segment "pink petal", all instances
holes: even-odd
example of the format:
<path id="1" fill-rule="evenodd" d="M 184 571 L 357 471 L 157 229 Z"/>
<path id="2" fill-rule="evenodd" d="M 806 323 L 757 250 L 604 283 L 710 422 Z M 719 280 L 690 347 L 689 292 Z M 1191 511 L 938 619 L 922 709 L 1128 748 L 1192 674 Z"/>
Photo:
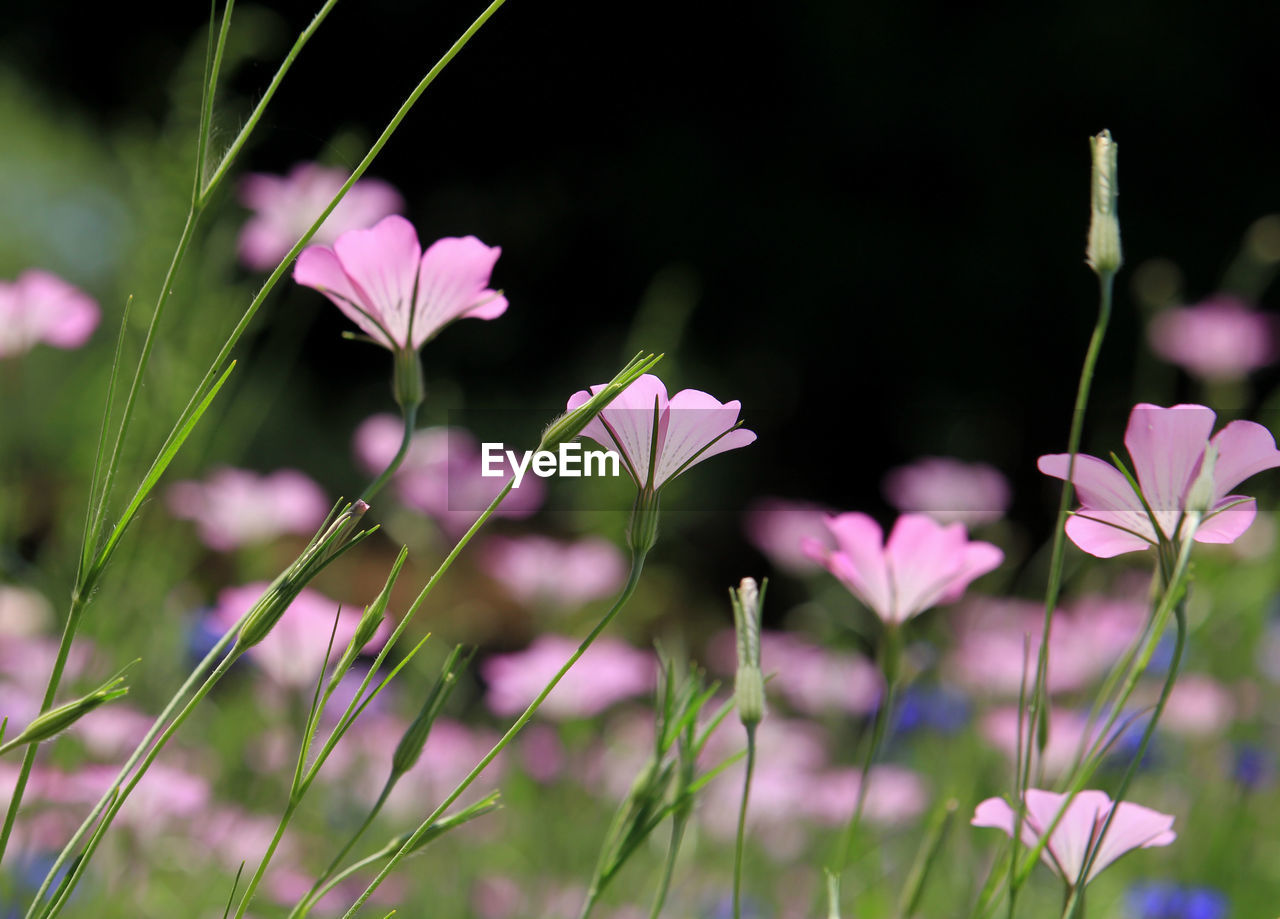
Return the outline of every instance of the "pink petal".
<path id="1" fill-rule="evenodd" d="M 887 540 L 886 555 L 894 590 L 895 620 L 902 621 L 934 605 L 946 590 L 952 577 L 962 566 L 966 532 L 960 523 L 944 527 L 924 514 L 904 514 L 898 518 Z"/>
<path id="2" fill-rule="evenodd" d="M 1137 520 L 1132 512 L 1095 511 L 1090 509 L 1083 509 L 1069 517 L 1066 526 L 1066 534 L 1081 550 L 1100 558 L 1110 558 L 1127 552 L 1144 550 L 1150 548 L 1155 538 L 1154 531 L 1145 515 Z M 1143 525 L 1143 533 L 1151 533 L 1150 541 L 1134 534 L 1126 528 L 1136 525 Z"/>
<path id="3" fill-rule="evenodd" d="M 935 605 L 943 605 L 955 602 L 961 598 L 971 582 L 998 567 L 1004 561 L 1004 552 L 996 546 L 987 542 L 973 541 L 967 543 L 962 554 L 960 568 L 952 577 L 947 588 Z"/>
<path id="4" fill-rule="evenodd" d="M 1176 838 L 1176 833 L 1172 831 L 1174 817 L 1134 803 L 1121 802 L 1093 861 L 1086 882 L 1090 881 L 1102 870 L 1122 855 L 1133 849 L 1170 845 Z M 1090 792 L 1082 792 L 1077 800 Z M 1106 798 L 1100 791 L 1094 793 Z M 1102 811 L 1103 820 L 1107 811 Z"/>
<path id="5" fill-rule="evenodd" d="M 1195 533 L 1195 541 L 1212 544 L 1228 544 L 1233 542 L 1243 534 L 1252 524 L 1256 516 L 1256 500 L 1237 495 L 1225 497 L 1214 505 L 1217 510 L 1211 510 Z"/>
<path id="6" fill-rule="evenodd" d="M 1218 448 L 1219 453 L 1214 469 L 1215 497 L 1221 497 L 1249 477 L 1260 472 L 1280 465 L 1280 450 L 1276 449 L 1274 438 L 1267 428 L 1254 422 L 1238 420 L 1228 424 L 1213 437 L 1211 442 Z"/>
<path id="7" fill-rule="evenodd" d="M 755 433 L 741 429 L 725 434 L 736 424 L 741 404 L 736 400 L 723 404 L 707 393 L 687 388 L 670 398 L 668 423 L 655 471 L 654 488 L 660 487 L 696 455 L 698 463 L 715 454 L 751 443 L 755 440 Z"/>
<path id="8" fill-rule="evenodd" d="M 414 294 L 417 283 L 421 250 L 415 229 L 409 221 L 397 215 L 390 215 L 368 229 L 349 230 L 336 240 L 333 249 L 345 273 L 367 296 L 363 305 L 384 324 L 397 345 L 408 346 L 410 317 L 414 309 Z"/>
<path id="9" fill-rule="evenodd" d="M 96 301 L 82 291 L 55 275 L 38 269 L 24 271 L 15 284 L 28 326 L 35 330 L 39 339 L 55 347 L 66 349 L 78 348 L 86 343 L 99 322 L 100 312 Z"/>
<path id="10" fill-rule="evenodd" d="M 378 343 L 393 349 L 396 344 L 367 313 L 381 321 L 380 313 L 362 289 L 346 274 L 338 257 L 333 250 L 322 246 L 310 246 L 301 252 L 294 266 L 293 277 L 297 283 L 317 289 L 323 293 L 350 319 Z"/>
<path id="11" fill-rule="evenodd" d="M 665 387 L 659 378 L 651 374 L 644 374 L 635 380 L 586 426 L 582 433 L 606 448 L 619 450 L 638 478 L 637 484 L 643 488 L 650 481 L 648 476 L 654 429 L 655 405 L 657 409 L 659 428 L 657 440 L 660 448 L 668 421 L 668 400 Z M 581 390 L 570 398 L 567 409 L 571 411 L 586 403 L 591 396 L 603 389 L 603 385 L 592 386 L 591 394 Z"/>
<path id="12" fill-rule="evenodd" d="M 1175 405 L 1169 409 L 1141 402 L 1132 410 L 1126 432 L 1125 443 L 1134 462 L 1134 471 L 1145 498 L 1167 535 L 1172 535 L 1188 487 L 1197 470 L 1214 425 L 1215 413 L 1207 407 L 1194 405 Z"/>
<path id="13" fill-rule="evenodd" d="M 1067 808 L 1050 839 L 1049 847 L 1065 879 L 1071 884 L 1078 877 L 1098 828 L 1111 809 L 1111 800 L 1101 791 L 1081 791 Z M 1033 790 L 1027 790 L 1028 811 L 1036 814 L 1035 820 L 1044 820 L 1040 825 L 1046 828 L 1068 796 Z"/>
<path id="14" fill-rule="evenodd" d="M 840 551 L 829 556 L 828 566 L 832 573 L 846 582 L 856 595 L 884 620 L 893 622 L 894 614 L 892 582 L 885 555 L 883 531 L 873 519 L 863 513 L 851 512 L 828 518 L 827 525 L 837 542 Z"/>
<path id="15" fill-rule="evenodd" d="M 432 244 L 422 256 L 413 321 L 413 345 L 418 348 L 449 322 L 462 317 L 493 319 L 503 314 L 507 308 L 507 299 L 488 288 L 494 266 L 501 253 L 501 247 L 489 247 L 472 235 L 461 238 L 443 238 Z"/>

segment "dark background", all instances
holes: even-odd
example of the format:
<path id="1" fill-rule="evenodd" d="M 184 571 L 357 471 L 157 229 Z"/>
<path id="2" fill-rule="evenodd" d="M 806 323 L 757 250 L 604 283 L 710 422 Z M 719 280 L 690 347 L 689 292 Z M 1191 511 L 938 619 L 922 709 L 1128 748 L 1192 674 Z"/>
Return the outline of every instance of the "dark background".
<path id="1" fill-rule="evenodd" d="M 1189 301 L 1212 291 L 1251 221 L 1280 207 L 1275 80 L 1280 5 L 1172 2 L 1041 4 L 890 3 L 572 4 L 511 0 L 437 81 L 369 172 L 400 187 L 424 239 L 469 232 L 505 249 L 494 277 L 513 303 L 500 322 L 453 327 L 427 351 L 428 376 L 467 380 L 472 404 L 504 408 L 604 379 L 620 361 L 638 305 L 656 278 L 677 278 L 700 293 L 683 337 L 665 328 L 639 344 L 673 352 L 669 384 L 738 399 L 761 440 L 722 473 L 750 483 L 748 493 L 814 498 L 840 508 L 883 509 L 878 483 L 886 468 L 922 454 L 951 454 L 994 462 L 1016 481 L 1015 515 L 1047 526 L 1052 492 L 1033 469 L 1036 454 L 1063 449 L 1077 374 L 1096 306 L 1095 283 L 1082 258 L 1088 215 L 1089 135 L 1109 127 L 1120 145 L 1121 218 L 1127 263 L 1095 393 L 1095 436 L 1105 450 L 1118 447 L 1142 325 L 1128 288 L 1133 266 L 1160 255 L 1182 267 Z M 279 172 L 313 157 L 354 165 L 361 148 L 334 137 L 372 139 L 421 75 L 483 6 L 479 3 L 341 2 L 289 76 L 242 168 Z M 166 117 L 166 83 L 208 14 L 199 4 L 170 4 L 159 18 L 120 5 L 55 2 L 9 7 L 0 46 L 3 59 L 53 100 L 100 123 Z M 316 411 L 342 396 L 353 373 L 384 393 L 385 355 L 350 352 L 337 311 L 327 310 L 311 325 L 305 350 Z M 261 32 L 262 56 L 233 73 L 226 95 L 234 115 L 260 94 L 285 49 L 319 4 L 293 1 L 237 10 L 240 26 Z M 522 376 L 536 354 L 546 359 L 531 387 Z"/>

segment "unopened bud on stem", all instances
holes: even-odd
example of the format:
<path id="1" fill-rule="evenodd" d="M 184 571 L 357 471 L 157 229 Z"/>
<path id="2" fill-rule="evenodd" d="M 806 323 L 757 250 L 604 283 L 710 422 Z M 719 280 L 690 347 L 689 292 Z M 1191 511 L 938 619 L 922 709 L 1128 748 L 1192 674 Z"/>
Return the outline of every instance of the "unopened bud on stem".
<path id="1" fill-rule="evenodd" d="M 1086 254 L 1088 264 L 1099 276 L 1116 274 L 1123 262 L 1117 208 L 1117 160 L 1118 146 L 1112 139 L 1109 131 L 1105 130 L 1091 139 L 1092 163 L 1091 204 L 1091 217 Z"/>
<path id="2" fill-rule="evenodd" d="M 762 596 L 754 579 L 744 577 L 736 591 L 731 589 L 730 594 L 733 607 L 738 655 L 738 666 L 735 678 L 735 702 L 739 717 L 744 726 L 753 727 L 762 720 L 765 712 L 764 693 L 764 682 L 760 659 L 760 629 Z"/>

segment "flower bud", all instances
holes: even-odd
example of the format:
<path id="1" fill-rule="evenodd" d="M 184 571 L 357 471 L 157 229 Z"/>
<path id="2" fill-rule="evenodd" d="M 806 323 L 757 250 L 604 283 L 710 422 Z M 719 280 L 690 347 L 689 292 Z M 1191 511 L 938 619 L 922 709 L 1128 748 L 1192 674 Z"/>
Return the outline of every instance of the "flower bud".
<path id="1" fill-rule="evenodd" d="M 578 436 L 585 428 L 609 403 L 639 377 L 653 367 L 662 356 L 650 354 L 644 358 L 639 354 L 585 403 L 555 419 L 545 430 L 538 448 L 539 451 L 556 451 L 560 445 Z"/>
<path id="2" fill-rule="evenodd" d="M 1112 139 L 1109 131 L 1105 130 L 1091 139 L 1092 164 L 1091 217 L 1086 254 L 1088 264 L 1099 276 L 1114 274 L 1123 262 L 1117 211 L 1117 160 L 1118 146 Z"/>
<path id="3" fill-rule="evenodd" d="M 658 534 L 659 512 L 659 495 L 651 488 L 647 487 L 640 490 L 636 499 L 627 531 L 628 544 L 636 555 L 646 554 L 656 543 Z"/>
<path id="4" fill-rule="evenodd" d="M 750 729 L 762 720 L 765 712 L 764 683 L 760 660 L 761 595 L 754 579 L 744 577 L 736 591 L 730 590 L 733 608 L 737 641 L 738 663 L 734 686 L 735 702 L 740 721 Z"/>
<path id="5" fill-rule="evenodd" d="M 393 753 L 392 770 L 393 780 L 412 769 L 420 757 L 435 720 L 456 684 L 459 673 L 469 660 L 470 654 L 463 659 L 461 646 L 457 646 L 447 660 L 437 680 L 410 726 L 406 730 Z"/>
<path id="6" fill-rule="evenodd" d="M 119 686 L 125 678 L 118 676 L 80 698 L 40 714 L 19 734 L 0 748 L 0 752 L 33 743 L 39 743 L 52 738 L 101 705 L 127 694 L 128 688 Z"/>

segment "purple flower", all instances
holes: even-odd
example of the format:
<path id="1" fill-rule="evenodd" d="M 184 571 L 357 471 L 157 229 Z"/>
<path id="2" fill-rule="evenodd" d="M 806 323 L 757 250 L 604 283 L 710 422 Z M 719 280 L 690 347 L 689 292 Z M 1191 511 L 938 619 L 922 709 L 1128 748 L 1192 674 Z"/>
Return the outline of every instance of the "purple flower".
<path id="1" fill-rule="evenodd" d="M 723 404 L 707 393 L 691 389 L 683 390 L 668 398 L 665 386 L 659 378 L 645 373 L 634 381 L 585 427 L 581 434 L 620 454 L 623 464 L 640 489 L 656 491 L 685 469 L 714 455 L 748 445 L 756 440 L 756 433 L 739 427 L 738 416 L 742 404 L 735 400 Z M 587 403 L 604 385 L 598 385 L 574 394 L 568 401 L 567 410 L 572 411 Z"/>
<path id="2" fill-rule="evenodd" d="M 1066 534 L 1085 552 L 1105 558 L 1184 538 L 1181 530 L 1189 493 L 1199 474 L 1208 447 L 1216 449 L 1216 461 L 1212 468 L 1212 501 L 1193 537 L 1200 543 L 1232 543 L 1250 526 L 1256 515 L 1256 502 L 1251 498 L 1228 493 L 1244 480 L 1264 470 L 1280 465 L 1280 455 L 1271 432 L 1261 425 L 1243 420 L 1232 421 L 1210 438 L 1216 416 L 1212 410 L 1202 405 L 1178 405 L 1168 408 L 1142 403 L 1134 407 L 1124 436 L 1141 494 L 1137 493 L 1121 471 L 1101 459 L 1080 453 L 1075 458 L 1073 482 L 1083 506 L 1067 521 Z M 1069 454 L 1042 455 L 1037 464 L 1042 473 L 1064 480 L 1067 476 Z"/>
<path id="3" fill-rule="evenodd" d="M 0 281 L 0 358 L 12 357 L 27 352 L 39 342 L 63 349 L 77 349 L 85 344 L 98 324 L 101 314 L 96 301 L 82 291 L 53 274 L 37 269 L 28 269 L 13 282 Z"/>
<path id="4" fill-rule="evenodd" d="M 294 268 L 294 280 L 322 292 L 376 343 L 394 351 L 416 351 L 450 322 L 463 318 L 495 319 L 504 313 L 508 305 L 506 298 L 488 287 L 491 274 L 502 249 L 488 246 L 473 236 L 442 238 L 423 251 L 412 223 L 394 214 L 383 219 L 370 229 L 349 230 L 338 237 L 332 246 L 310 246 L 300 254 Z"/>
<path id="5" fill-rule="evenodd" d="M 993 544 L 968 540 L 963 524 L 942 525 L 926 515 L 906 514 L 898 518 L 886 542 L 880 526 L 866 514 L 851 512 L 828 518 L 828 526 L 839 547 L 834 552 L 811 540 L 804 544 L 810 556 L 822 562 L 848 589 L 887 624 L 899 624 L 932 607 L 957 601 L 973 580 L 997 567 L 1003 560 L 1003 552 Z"/>
<path id="6" fill-rule="evenodd" d="M 1228 294 L 1219 294 L 1191 307 L 1168 309 L 1155 316 L 1148 328 L 1148 338 L 1154 352 L 1166 360 L 1180 366 L 1193 376 L 1211 382 L 1240 380 L 1254 370 L 1274 362 L 1277 356 L 1277 317 L 1254 310 L 1241 300 Z"/>
<path id="7" fill-rule="evenodd" d="M 889 502 L 901 513 L 923 513 L 944 524 L 957 522 L 972 526 L 1002 519 L 1012 498 L 1008 481 L 997 469 L 984 463 L 968 463 L 948 457 L 926 457 L 907 465 L 893 469 L 884 477 L 883 490 Z"/>
<path id="8" fill-rule="evenodd" d="M 223 467 L 214 471 L 205 482 L 188 481 L 178 482 L 171 486 L 167 496 L 170 510 L 176 517 L 195 521 L 201 540 L 209 547 L 219 551 L 228 551 L 243 545 L 265 541 L 286 533 L 309 535 L 324 519 L 330 506 L 321 488 L 305 474 L 293 469 L 283 469 L 264 476 L 247 470 Z"/>
<path id="9" fill-rule="evenodd" d="M 242 229 L 238 245 L 239 257 L 251 270 L 272 270 L 287 255 L 349 178 L 348 172 L 311 163 L 294 165 L 287 176 L 251 174 L 242 179 L 239 189 L 240 202 L 255 212 Z M 312 238 L 313 244 L 330 245 L 347 230 L 366 228 L 403 208 L 403 200 L 396 190 L 382 180 L 364 178 L 354 183 Z"/>

